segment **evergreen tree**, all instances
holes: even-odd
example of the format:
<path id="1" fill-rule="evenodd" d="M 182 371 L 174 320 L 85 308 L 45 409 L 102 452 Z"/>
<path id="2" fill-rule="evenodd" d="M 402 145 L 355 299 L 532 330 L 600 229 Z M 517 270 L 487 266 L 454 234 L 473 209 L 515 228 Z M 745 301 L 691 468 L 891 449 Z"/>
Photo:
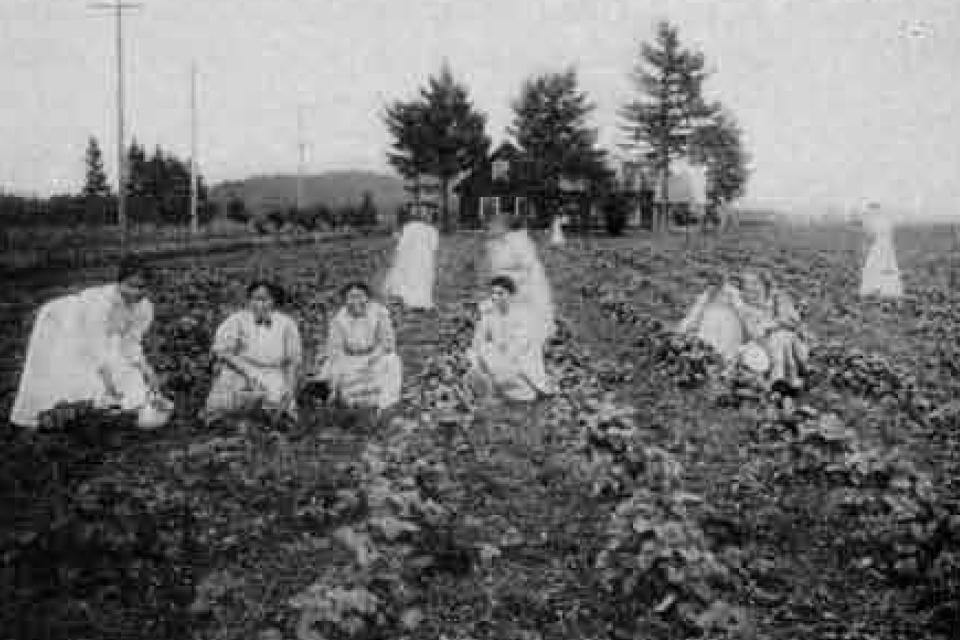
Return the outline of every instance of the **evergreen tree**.
<path id="1" fill-rule="evenodd" d="M 696 130 L 691 140 L 691 157 L 694 161 L 705 165 L 706 169 L 708 200 L 717 205 L 724 204 L 744 195 L 749 174 L 747 167 L 749 156 L 743 147 L 741 131 L 733 115 L 720 108 L 710 122 Z"/>
<path id="2" fill-rule="evenodd" d="M 464 85 L 456 82 L 448 65 L 444 63 L 438 76 L 429 78 L 427 87 L 421 88 L 419 99 L 409 102 L 397 101 L 387 108 L 385 119 L 388 130 L 394 138 L 393 152 L 388 153 L 388 160 L 403 177 L 414 178 L 423 175 L 436 177 L 440 181 L 441 199 L 441 227 L 445 232 L 451 229 L 449 206 L 449 190 L 451 181 L 465 171 L 476 167 L 486 159 L 490 141 L 484 132 L 487 116 L 475 110 Z"/>
<path id="3" fill-rule="evenodd" d="M 151 186 L 148 179 L 149 173 L 147 169 L 147 157 L 144 147 L 138 144 L 134 137 L 128 149 L 126 164 L 125 186 L 127 198 L 127 215 L 129 220 L 138 223 L 153 222 L 157 219 L 154 204 L 151 197 Z"/>
<path id="4" fill-rule="evenodd" d="M 92 136 L 89 138 L 85 156 L 86 166 L 86 170 L 85 183 L 83 189 L 83 195 L 87 197 L 104 197 L 109 196 L 110 190 L 106 174 L 104 170 L 102 152 L 96 138 Z"/>
<path id="5" fill-rule="evenodd" d="M 549 190 L 556 190 L 561 178 L 596 180 L 608 174 L 604 162 L 605 152 L 596 147 L 597 131 L 587 125 L 587 119 L 596 106 L 589 102 L 585 93 L 579 89 L 576 71 L 571 68 L 561 73 L 548 73 L 527 80 L 524 84 L 519 98 L 513 103 L 514 119 L 508 131 L 527 158 L 533 162 L 536 180 L 544 182 Z"/>
<path id="6" fill-rule="evenodd" d="M 631 144 L 636 145 L 659 174 L 663 199 L 669 203 L 669 167 L 672 159 L 687 154 L 692 133 L 705 120 L 713 116 L 717 107 L 706 104 L 702 96 L 702 84 L 707 76 L 703 54 L 682 48 L 676 27 L 667 22 L 662 22 L 658 25 L 655 44 L 642 43 L 639 57 L 632 74 L 632 79 L 639 94 L 638 98 L 625 105 L 620 112 Z"/>
<path id="7" fill-rule="evenodd" d="M 188 163 L 156 146 L 151 157 L 147 157 L 143 147 L 133 141 L 128 153 L 128 165 L 127 188 L 132 219 L 178 225 L 188 224 L 190 219 L 190 172 Z M 208 190 L 201 176 L 198 176 L 198 215 L 202 221 L 208 220 L 215 210 L 208 200 Z"/>

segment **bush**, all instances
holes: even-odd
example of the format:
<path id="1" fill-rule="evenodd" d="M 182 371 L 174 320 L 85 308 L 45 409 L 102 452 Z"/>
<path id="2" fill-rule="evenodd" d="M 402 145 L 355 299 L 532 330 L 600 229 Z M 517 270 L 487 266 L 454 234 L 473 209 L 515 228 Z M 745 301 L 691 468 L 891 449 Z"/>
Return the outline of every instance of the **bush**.
<path id="1" fill-rule="evenodd" d="M 239 198 L 232 198 L 227 205 L 227 210 L 226 215 L 229 220 L 245 225 L 250 221 L 252 217 L 243 200 Z"/>

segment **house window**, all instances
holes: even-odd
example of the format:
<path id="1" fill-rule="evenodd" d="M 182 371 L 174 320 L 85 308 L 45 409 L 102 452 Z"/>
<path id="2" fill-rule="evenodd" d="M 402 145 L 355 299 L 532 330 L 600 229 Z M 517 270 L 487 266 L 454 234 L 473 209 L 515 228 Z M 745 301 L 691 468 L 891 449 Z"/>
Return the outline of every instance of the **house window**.
<path id="1" fill-rule="evenodd" d="M 518 196 L 515 200 L 515 207 L 514 214 L 520 217 L 525 218 L 529 217 L 530 208 L 528 199 L 523 196 Z"/>
<path id="2" fill-rule="evenodd" d="M 494 196 L 495 197 L 480 197 L 480 215 L 482 220 L 487 220 L 495 216 L 498 212 L 499 205 L 498 198 Z"/>
<path id="3" fill-rule="evenodd" d="M 516 197 L 512 196 L 501 196 L 499 199 L 499 213 L 510 215 L 515 215 L 515 207 Z"/>
<path id="4" fill-rule="evenodd" d="M 495 160 L 492 164 L 492 180 L 496 181 L 501 180 L 507 180 L 508 178 L 510 164 L 508 160 Z"/>

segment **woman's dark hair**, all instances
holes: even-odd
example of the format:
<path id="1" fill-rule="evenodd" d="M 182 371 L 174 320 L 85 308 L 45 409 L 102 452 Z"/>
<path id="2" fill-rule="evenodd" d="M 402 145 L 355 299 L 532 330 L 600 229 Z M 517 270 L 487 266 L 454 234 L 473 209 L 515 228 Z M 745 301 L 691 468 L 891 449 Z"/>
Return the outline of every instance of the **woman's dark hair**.
<path id="1" fill-rule="evenodd" d="M 340 293 L 343 298 L 347 296 L 351 290 L 358 289 L 364 292 L 369 297 L 371 297 L 371 290 L 367 283 L 359 280 L 346 283 L 341 289 Z"/>
<path id="2" fill-rule="evenodd" d="M 246 292 L 248 299 L 256 291 L 261 288 L 266 289 L 273 300 L 275 305 L 279 306 L 284 304 L 286 300 L 286 294 L 284 289 L 279 285 L 267 279 L 260 278 L 253 281 L 247 286 Z"/>
<path id="3" fill-rule="evenodd" d="M 525 219 L 521 216 L 513 216 L 509 218 L 508 225 L 508 229 L 512 231 L 516 231 L 525 228 L 526 224 Z"/>
<path id="4" fill-rule="evenodd" d="M 513 280 L 509 276 L 500 275 L 491 279 L 490 283 L 490 287 L 501 287 L 507 290 L 511 294 L 516 293 L 516 286 Z"/>
<path id="5" fill-rule="evenodd" d="M 117 282 L 122 282 L 130 278 L 140 276 L 145 282 L 149 282 L 151 277 L 151 270 L 139 256 L 132 254 L 121 257 L 117 265 Z"/>

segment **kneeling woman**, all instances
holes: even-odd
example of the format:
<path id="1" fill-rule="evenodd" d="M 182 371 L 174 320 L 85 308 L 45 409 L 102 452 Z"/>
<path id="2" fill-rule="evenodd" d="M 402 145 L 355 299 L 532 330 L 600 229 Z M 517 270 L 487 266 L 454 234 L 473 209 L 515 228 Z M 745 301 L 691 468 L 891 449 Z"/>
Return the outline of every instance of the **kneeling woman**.
<path id="1" fill-rule="evenodd" d="M 40 308 L 32 331 L 18 392 L 10 417 L 11 422 L 26 427 L 38 427 L 40 414 L 62 403 L 89 403 L 98 408 L 114 408 L 138 414 L 140 427 L 160 427 L 169 416 L 172 405 L 159 395 L 157 377 L 143 354 L 142 339 L 153 321 L 153 304 L 147 299 L 149 272 L 136 258 L 130 257 L 120 261 L 116 283 L 94 287 L 50 301 Z"/>
<path id="2" fill-rule="evenodd" d="M 494 392 L 508 399 L 518 401 L 532 401 L 540 394 L 549 394 L 549 386 L 544 368 L 542 340 L 537 327 L 532 328 L 527 315 L 521 310 L 513 309 L 511 305 L 516 288 L 513 280 L 506 276 L 497 276 L 491 280 L 491 299 L 481 304 L 481 318 L 476 328 L 472 347 L 468 355 L 471 362 L 471 369 L 468 380 L 478 396 L 487 396 Z"/>
<path id="3" fill-rule="evenodd" d="M 388 309 L 380 303 L 370 300 L 370 289 L 364 282 L 351 282 L 341 290 L 346 303 L 331 320 L 326 350 L 327 359 L 318 378 L 327 381 L 335 401 L 350 407 L 385 409 L 399 402 L 401 383 L 401 361 L 396 352 L 395 335 Z"/>
<path id="4" fill-rule="evenodd" d="M 295 320 L 274 308 L 283 301 L 284 293 L 278 286 L 262 280 L 251 283 L 247 291 L 247 308 L 232 314 L 218 327 L 214 340 L 213 353 L 217 360 L 217 373 L 207 401 L 207 420 L 212 421 L 230 414 L 247 413 L 261 408 L 274 417 L 296 417 L 295 394 L 302 357 L 301 339 Z"/>
<path id="5" fill-rule="evenodd" d="M 708 287 L 695 302 L 676 329 L 678 333 L 695 336 L 715 349 L 727 364 L 735 363 L 741 348 L 747 338 L 739 310 L 741 304 L 739 292 L 735 286 L 720 274 L 710 276 Z"/>
<path id="6" fill-rule="evenodd" d="M 756 368 L 761 371 L 767 384 L 771 387 L 780 384 L 795 392 L 803 388 L 809 352 L 808 346 L 801 336 L 800 317 L 790 297 L 784 292 L 774 288 L 768 276 L 747 270 L 742 277 L 742 299 L 738 308 L 749 340 L 742 353 L 750 354 L 752 349 L 761 351 L 766 357 L 755 358 L 764 362 Z"/>

